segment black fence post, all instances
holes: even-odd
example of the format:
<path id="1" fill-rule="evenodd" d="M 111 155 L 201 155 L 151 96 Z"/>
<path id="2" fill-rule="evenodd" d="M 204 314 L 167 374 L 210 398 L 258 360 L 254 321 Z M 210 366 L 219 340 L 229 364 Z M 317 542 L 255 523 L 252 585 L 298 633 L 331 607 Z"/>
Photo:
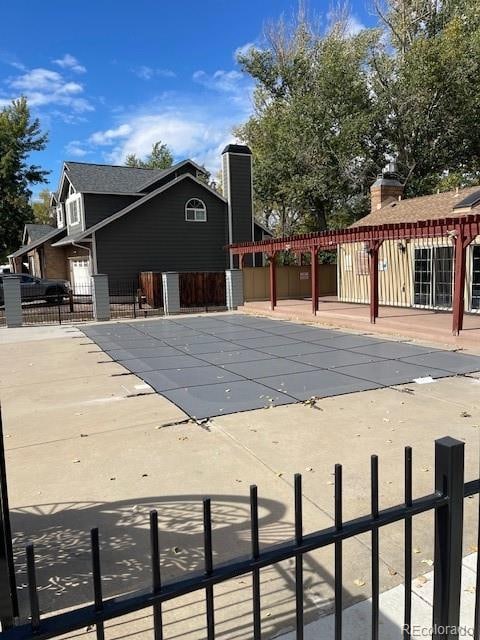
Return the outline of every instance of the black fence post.
<path id="1" fill-rule="evenodd" d="M 448 503 L 436 509 L 435 516 L 434 584 L 433 607 L 433 630 L 432 639 L 437 640 L 450 640 L 459 636 L 462 560 L 464 488 L 464 443 L 449 436 L 435 441 L 435 491 L 449 497 Z"/>
<path id="2" fill-rule="evenodd" d="M 0 409 L 0 620 L 3 629 L 7 629 L 13 625 L 14 617 L 18 616 L 18 605 L 14 567 L 14 563 L 8 497 L 3 435 L 2 418 Z"/>

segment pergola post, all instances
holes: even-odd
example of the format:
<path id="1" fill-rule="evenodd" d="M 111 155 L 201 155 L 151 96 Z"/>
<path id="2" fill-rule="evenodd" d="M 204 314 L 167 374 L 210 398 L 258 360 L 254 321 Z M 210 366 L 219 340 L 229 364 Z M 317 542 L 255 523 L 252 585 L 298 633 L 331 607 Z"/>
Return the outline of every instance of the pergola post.
<path id="1" fill-rule="evenodd" d="M 463 328 L 465 300 L 466 259 L 467 248 L 474 238 L 469 236 L 465 236 L 462 228 L 457 228 L 457 234 L 455 240 L 455 262 L 454 285 L 453 313 L 452 324 L 452 329 L 453 335 L 458 335 Z"/>
<path id="2" fill-rule="evenodd" d="M 316 246 L 311 252 L 311 284 L 312 306 L 312 314 L 316 315 L 318 308 L 318 254 L 319 250 Z"/>
<path id="3" fill-rule="evenodd" d="M 244 267 L 244 261 L 245 255 L 246 254 L 243 253 L 239 254 L 239 269 L 243 269 Z M 254 256 L 255 256 L 255 254 L 251 254 Z"/>
<path id="4" fill-rule="evenodd" d="M 369 243 L 369 255 L 370 289 L 370 322 L 375 324 L 379 313 L 379 276 L 378 265 L 379 249 L 383 241 L 381 240 L 375 240 Z"/>
<path id="5" fill-rule="evenodd" d="M 270 307 L 273 312 L 277 304 L 277 297 L 276 274 L 276 258 L 277 252 L 274 252 L 268 256 L 269 260 L 270 289 Z"/>

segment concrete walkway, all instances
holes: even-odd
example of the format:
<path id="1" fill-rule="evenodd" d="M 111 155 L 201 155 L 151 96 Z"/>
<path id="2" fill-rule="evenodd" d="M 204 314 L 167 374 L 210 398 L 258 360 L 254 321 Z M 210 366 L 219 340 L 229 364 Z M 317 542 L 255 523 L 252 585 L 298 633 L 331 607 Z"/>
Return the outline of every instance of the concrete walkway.
<path id="1" fill-rule="evenodd" d="M 304 525 L 306 533 L 331 526 L 333 517 L 333 464 L 344 464 L 344 518 L 349 519 L 369 512 L 369 456 L 376 452 L 380 458 L 381 508 L 403 502 L 403 447 L 414 446 L 414 495 L 430 494 L 433 486 L 433 441 L 447 434 L 466 442 L 466 480 L 479 477 L 480 380 L 476 375 L 452 377 L 427 384 L 364 392 L 308 403 L 223 416 L 201 426 L 189 420 L 180 410 L 108 358 L 78 332 L 62 327 L 55 336 L 29 329 L 0 331 L 0 398 L 3 414 L 12 519 L 22 610 L 26 616 L 24 544 L 32 539 L 36 544 L 41 608 L 45 613 L 92 601 L 89 529 L 99 525 L 105 597 L 150 587 L 148 524 L 149 509 L 157 508 L 160 520 L 163 580 L 167 581 L 203 567 L 202 496 L 212 497 L 214 557 L 215 564 L 250 553 L 249 484 L 258 484 L 260 500 L 260 535 L 262 548 L 293 538 L 293 473 L 303 473 Z M 295 599 L 293 562 L 288 561 L 262 571 L 262 621 L 265 639 L 287 633 L 293 627 Z M 217 638 L 251 638 L 251 582 L 248 577 L 234 580 L 215 589 Z M 333 551 L 325 548 L 305 557 L 305 624 L 321 623 L 333 608 Z M 344 543 L 344 605 L 365 607 L 370 593 L 371 536 L 364 535 Z M 199 640 L 205 637 L 204 595 L 200 593 L 165 606 L 166 637 Z M 399 587 L 403 579 L 403 526 L 393 525 L 382 530 L 380 538 L 380 576 L 382 593 Z M 429 573 L 433 550 L 432 513 L 414 518 L 414 576 Z M 151 611 L 108 623 L 107 638 L 151 637 Z M 477 499 L 466 500 L 464 553 L 475 552 L 478 512 Z"/>
<path id="2" fill-rule="evenodd" d="M 412 581 L 412 622 L 409 629 L 412 637 L 431 638 L 433 606 L 433 572 L 428 572 L 420 578 Z M 400 640 L 404 626 L 404 586 L 400 585 L 382 593 L 380 599 L 379 635 L 382 640 Z M 475 606 L 475 596 L 477 552 L 464 557 L 462 572 L 462 587 L 459 637 L 473 637 Z M 345 638 L 366 639 L 371 638 L 371 598 L 343 610 L 343 632 Z M 316 640 L 334 637 L 335 618 L 332 614 L 307 625 L 304 629 L 304 640 Z M 295 630 L 276 636 L 284 640 L 295 640 Z"/>

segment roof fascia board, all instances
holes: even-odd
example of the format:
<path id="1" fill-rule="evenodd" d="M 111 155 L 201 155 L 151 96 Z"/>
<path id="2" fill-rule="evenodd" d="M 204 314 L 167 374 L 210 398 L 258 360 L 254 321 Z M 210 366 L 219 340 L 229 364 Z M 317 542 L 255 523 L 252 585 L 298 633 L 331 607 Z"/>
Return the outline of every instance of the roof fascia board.
<path id="1" fill-rule="evenodd" d="M 153 184 L 157 181 L 162 179 L 166 177 L 171 173 L 181 168 L 186 164 L 190 164 L 194 166 L 197 170 L 205 174 L 206 173 L 205 169 L 193 161 L 187 159 L 176 164 L 166 170 L 164 174 L 155 178 L 151 179 L 147 182 L 143 183 L 139 189 L 139 192 L 147 188 Z"/>

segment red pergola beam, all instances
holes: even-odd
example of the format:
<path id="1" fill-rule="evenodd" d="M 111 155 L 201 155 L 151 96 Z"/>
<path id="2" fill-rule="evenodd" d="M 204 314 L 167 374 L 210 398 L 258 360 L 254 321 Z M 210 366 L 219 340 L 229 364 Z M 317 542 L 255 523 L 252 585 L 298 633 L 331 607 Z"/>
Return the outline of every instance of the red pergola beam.
<path id="1" fill-rule="evenodd" d="M 408 223 L 389 224 L 365 227 L 359 227 L 293 236 L 285 238 L 272 239 L 255 242 L 232 244 L 227 247 L 233 254 L 248 254 L 261 252 L 271 254 L 276 251 L 288 250 L 309 252 L 313 249 L 335 249 L 338 245 L 359 242 L 367 242 L 449 236 L 450 234 L 456 235 L 459 228 L 465 237 L 474 237 L 480 234 L 480 214 L 474 216 L 449 218 Z"/>

